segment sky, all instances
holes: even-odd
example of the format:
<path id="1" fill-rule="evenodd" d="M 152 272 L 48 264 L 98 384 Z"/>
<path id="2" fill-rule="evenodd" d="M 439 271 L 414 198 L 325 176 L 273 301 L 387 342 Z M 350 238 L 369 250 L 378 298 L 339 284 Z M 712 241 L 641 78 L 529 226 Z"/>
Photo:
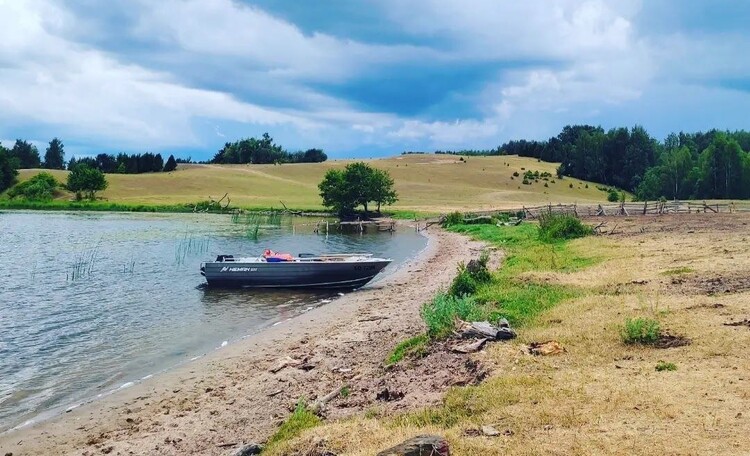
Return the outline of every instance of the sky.
<path id="1" fill-rule="evenodd" d="M 511 139 L 547 139 L 569 124 L 584 123 L 608 127 L 642 125 L 660 140 L 673 131 L 750 128 L 750 2 L 743 0 L 337 0 L 319 1 L 271 0 L 0 0 L 0 141 L 7 146 L 17 138 L 31 140 L 42 150 L 53 136 L 64 140 L 67 155 L 148 151 L 205 161 L 227 142 L 268 132 L 279 144 L 292 151 L 320 146 L 333 158 L 389 156 L 406 150 L 421 151 L 493 148 Z"/>

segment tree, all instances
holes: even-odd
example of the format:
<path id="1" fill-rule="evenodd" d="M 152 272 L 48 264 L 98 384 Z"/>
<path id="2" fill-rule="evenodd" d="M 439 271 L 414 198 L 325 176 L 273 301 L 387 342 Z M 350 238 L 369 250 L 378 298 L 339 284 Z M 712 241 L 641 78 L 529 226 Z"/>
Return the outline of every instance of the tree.
<path id="1" fill-rule="evenodd" d="M 382 204 L 391 205 L 397 201 L 397 194 L 393 188 L 394 182 L 390 175 L 386 170 L 374 169 L 370 182 L 370 190 L 373 201 L 377 203 L 377 212 L 380 213 Z"/>
<path id="2" fill-rule="evenodd" d="M 16 159 L 18 163 L 18 167 L 22 169 L 39 168 L 41 164 L 38 150 L 35 146 L 28 142 L 23 140 L 17 139 L 12 150 L 10 152 L 11 157 Z"/>
<path id="3" fill-rule="evenodd" d="M 15 159 L 11 157 L 10 152 L 0 144 L 0 192 L 2 192 L 14 184 L 18 173 L 17 170 L 18 165 Z"/>
<path id="4" fill-rule="evenodd" d="M 397 199 L 397 195 L 393 188 L 393 180 L 386 171 L 375 169 L 362 162 L 349 163 L 344 170 L 333 169 L 328 171 L 319 185 L 320 192 L 324 206 L 331 208 L 340 215 L 347 215 L 352 213 L 356 207 L 362 205 L 366 214 L 368 210 L 368 204 L 373 201 L 377 203 L 379 212 L 382 204 L 393 204 Z"/>
<path id="5" fill-rule="evenodd" d="M 67 166 L 67 170 L 70 171 L 77 165 L 77 163 L 76 159 L 73 155 L 69 161 L 68 160 Z"/>
<path id="6" fill-rule="evenodd" d="M 45 154 L 43 167 L 49 169 L 64 169 L 64 146 L 61 140 L 55 137 L 49 144 L 46 150 Z"/>
<path id="7" fill-rule="evenodd" d="M 91 167 L 86 164 L 77 164 L 69 174 L 67 180 L 67 186 L 68 190 L 75 192 L 79 197 L 81 193 L 86 193 L 87 197 L 92 200 L 95 199 L 95 192 L 107 189 L 108 183 L 103 173 L 99 170 Z"/>
<path id="8" fill-rule="evenodd" d="M 347 187 L 345 175 L 345 171 L 334 169 L 330 169 L 326 173 L 323 179 L 319 185 L 320 195 L 323 201 L 324 206 L 332 209 L 338 214 L 342 216 L 352 213 L 356 205 L 355 199 L 352 197 L 351 193 Z"/>
<path id="9" fill-rule="evenodd" d="M 165 172 L 170 172 L 175 170 L 177 166 L 177 163 L 173 155 L 170 155 L 166 163 L 163 168 L 164 173 Z"/>

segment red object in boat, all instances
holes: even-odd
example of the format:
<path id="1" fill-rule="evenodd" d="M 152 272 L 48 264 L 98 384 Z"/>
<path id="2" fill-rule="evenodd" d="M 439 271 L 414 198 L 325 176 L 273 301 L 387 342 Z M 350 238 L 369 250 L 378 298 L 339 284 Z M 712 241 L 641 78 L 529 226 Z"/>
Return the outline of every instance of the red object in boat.
<path id="1" fill-rule="evenodd" d="M 271 262 L 292 261 L 294 257 L 288 253 L 277 253 L 267 248 L 264 252 L 263 256 L 267 261 Z"/>

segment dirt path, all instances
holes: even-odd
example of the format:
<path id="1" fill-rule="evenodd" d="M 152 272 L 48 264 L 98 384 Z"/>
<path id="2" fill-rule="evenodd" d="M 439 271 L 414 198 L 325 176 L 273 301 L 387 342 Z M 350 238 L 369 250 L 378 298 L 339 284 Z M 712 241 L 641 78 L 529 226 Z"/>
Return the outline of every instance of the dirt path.
<path id="1" fill-rule="evenodd" d="M 194 362 L 49 421 L 0 436 L 0 454 L 27 455 L 45 454 L 118 455 L 143 454 L 162 455 L 193 454 L 212 455 L 227 454 L 234 444 L 264 440 L 275 430 L 300 398 L 311 401 L 343 385 L 352 385 L 352 395 L 337 399 L 330 404 L 328 415 L 339 417 L 361 410 L 376 401 L 374 388 L 386 381 L 383 360 L 398 342 L 423 330 L 418 308 L 441 288 L 447 286 L 454 275 L 457 263 L 478 256 L 481 245 L 458 235 L 435 230 L 430 235 L 430 242 L 421 257 L 371 288 L 346 295 L 326 306 L 316 309 Z M 441 394 L 409 390 L 402 406 L 432 403 Z M 300 361 L 298 366 L 288 366 L 275 373 L 269 371 L 287 356 Z M 452 383 L 449 378 L 436 387 L 447 387 Z"/>

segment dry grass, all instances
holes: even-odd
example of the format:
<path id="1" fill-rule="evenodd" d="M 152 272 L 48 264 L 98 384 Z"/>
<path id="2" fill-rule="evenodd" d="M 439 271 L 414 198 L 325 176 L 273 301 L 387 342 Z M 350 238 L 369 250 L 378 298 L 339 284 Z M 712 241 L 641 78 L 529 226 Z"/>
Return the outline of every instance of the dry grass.
<path id="1" fill-rule="evenodd" d="M 518 342 L 492 345 L 477 357 L 494 369 L 491 377 L 479 386 L 450 390 L 442 407 L 375 419 L 362 417 L 330 423 L 308 431 L 277 454 L 291 454 L 313 441 L 322 442 L 337 454 L 369 455 L 416 434 L 435 432 L 450 440 L 453 452 L 462 455 L 549 455 L 606 454 L 629 455 L 675 454 L 750 454 L 750 360 L 750 331 L 745 327 L 727 327 L 724 323 L 749 317 L 750 311 L 750 290 L 740 287 L 717 293 L 691 285 L 705 277 L 737 277 L 750 274 L 750 249 L 743 223 L 750 223 L 750 216 L 700 216 L 648 219 L 649 230 L 641 234 L 642 223 L 635 219 L 628 234 L 575 241 L 570 247 L 583 254 L 609 258 L 602 263 L 580 272 L 538 274 L 534 277 L 588 288 L 588 294 L 561 304 L 542 315 L 537 325 L 522 330 Z M 656 318 L 667 332 L 691 338 L 692 345 L 668 349 L 624 345 L 619 331 L 626 318 Z M 562 343 L 568 352 L 560 356 L 533 357 L 522 351 L 522 344 L 553 339 Z M 468 436 L 466 431 L 489 423 L 505 434 L 494 438 Z M 657 371 L 654 366 L 661 361 L 677 364 L 677 371 Z M 670 277 L 662 272 L 680 267 L 695 271 Z"/>
<path id="2" fill-rule="evenodd" d="M 400 198 L 394 209 L 428 212 L 444 212 L 454 210 L 509 208 L 553 202 L 601 202 L 606 200 L 606 195 L 593 185 L 571 178 L 559 179 L 552 177 L 545 188 L 543 179 L 531 185 L 522 185 L 523 169 L 555 174 L 556 164 L 516 156 L 498 157 L 470 157 L 463 163 L 458 157 L 439 155 L 410 155 L 367 161 L 376 167 L 388 170 L 394 178 Z M 234 203 L 246 207 L 281 207 L 280 200 L 290 207 L 312 209 L 321 207 L 317 186 L 327 169 L 343 167 L 349 161 L 338 160 L 317 164 L 259 165 L 180 165 L 175 172 L 133 175 L 107 175 L 111 186 L 100 195 L 112 202 L 139 204 L 168 204 L 194 202 L 229 193 Z M 27 179 L 39 170 L 21 170 L 20 179 Z M 66 178 L 66 171 L 54 171 L 55 176 L 63 182 Z M 510 179 L 515 171 L 522 176 Z"/>

